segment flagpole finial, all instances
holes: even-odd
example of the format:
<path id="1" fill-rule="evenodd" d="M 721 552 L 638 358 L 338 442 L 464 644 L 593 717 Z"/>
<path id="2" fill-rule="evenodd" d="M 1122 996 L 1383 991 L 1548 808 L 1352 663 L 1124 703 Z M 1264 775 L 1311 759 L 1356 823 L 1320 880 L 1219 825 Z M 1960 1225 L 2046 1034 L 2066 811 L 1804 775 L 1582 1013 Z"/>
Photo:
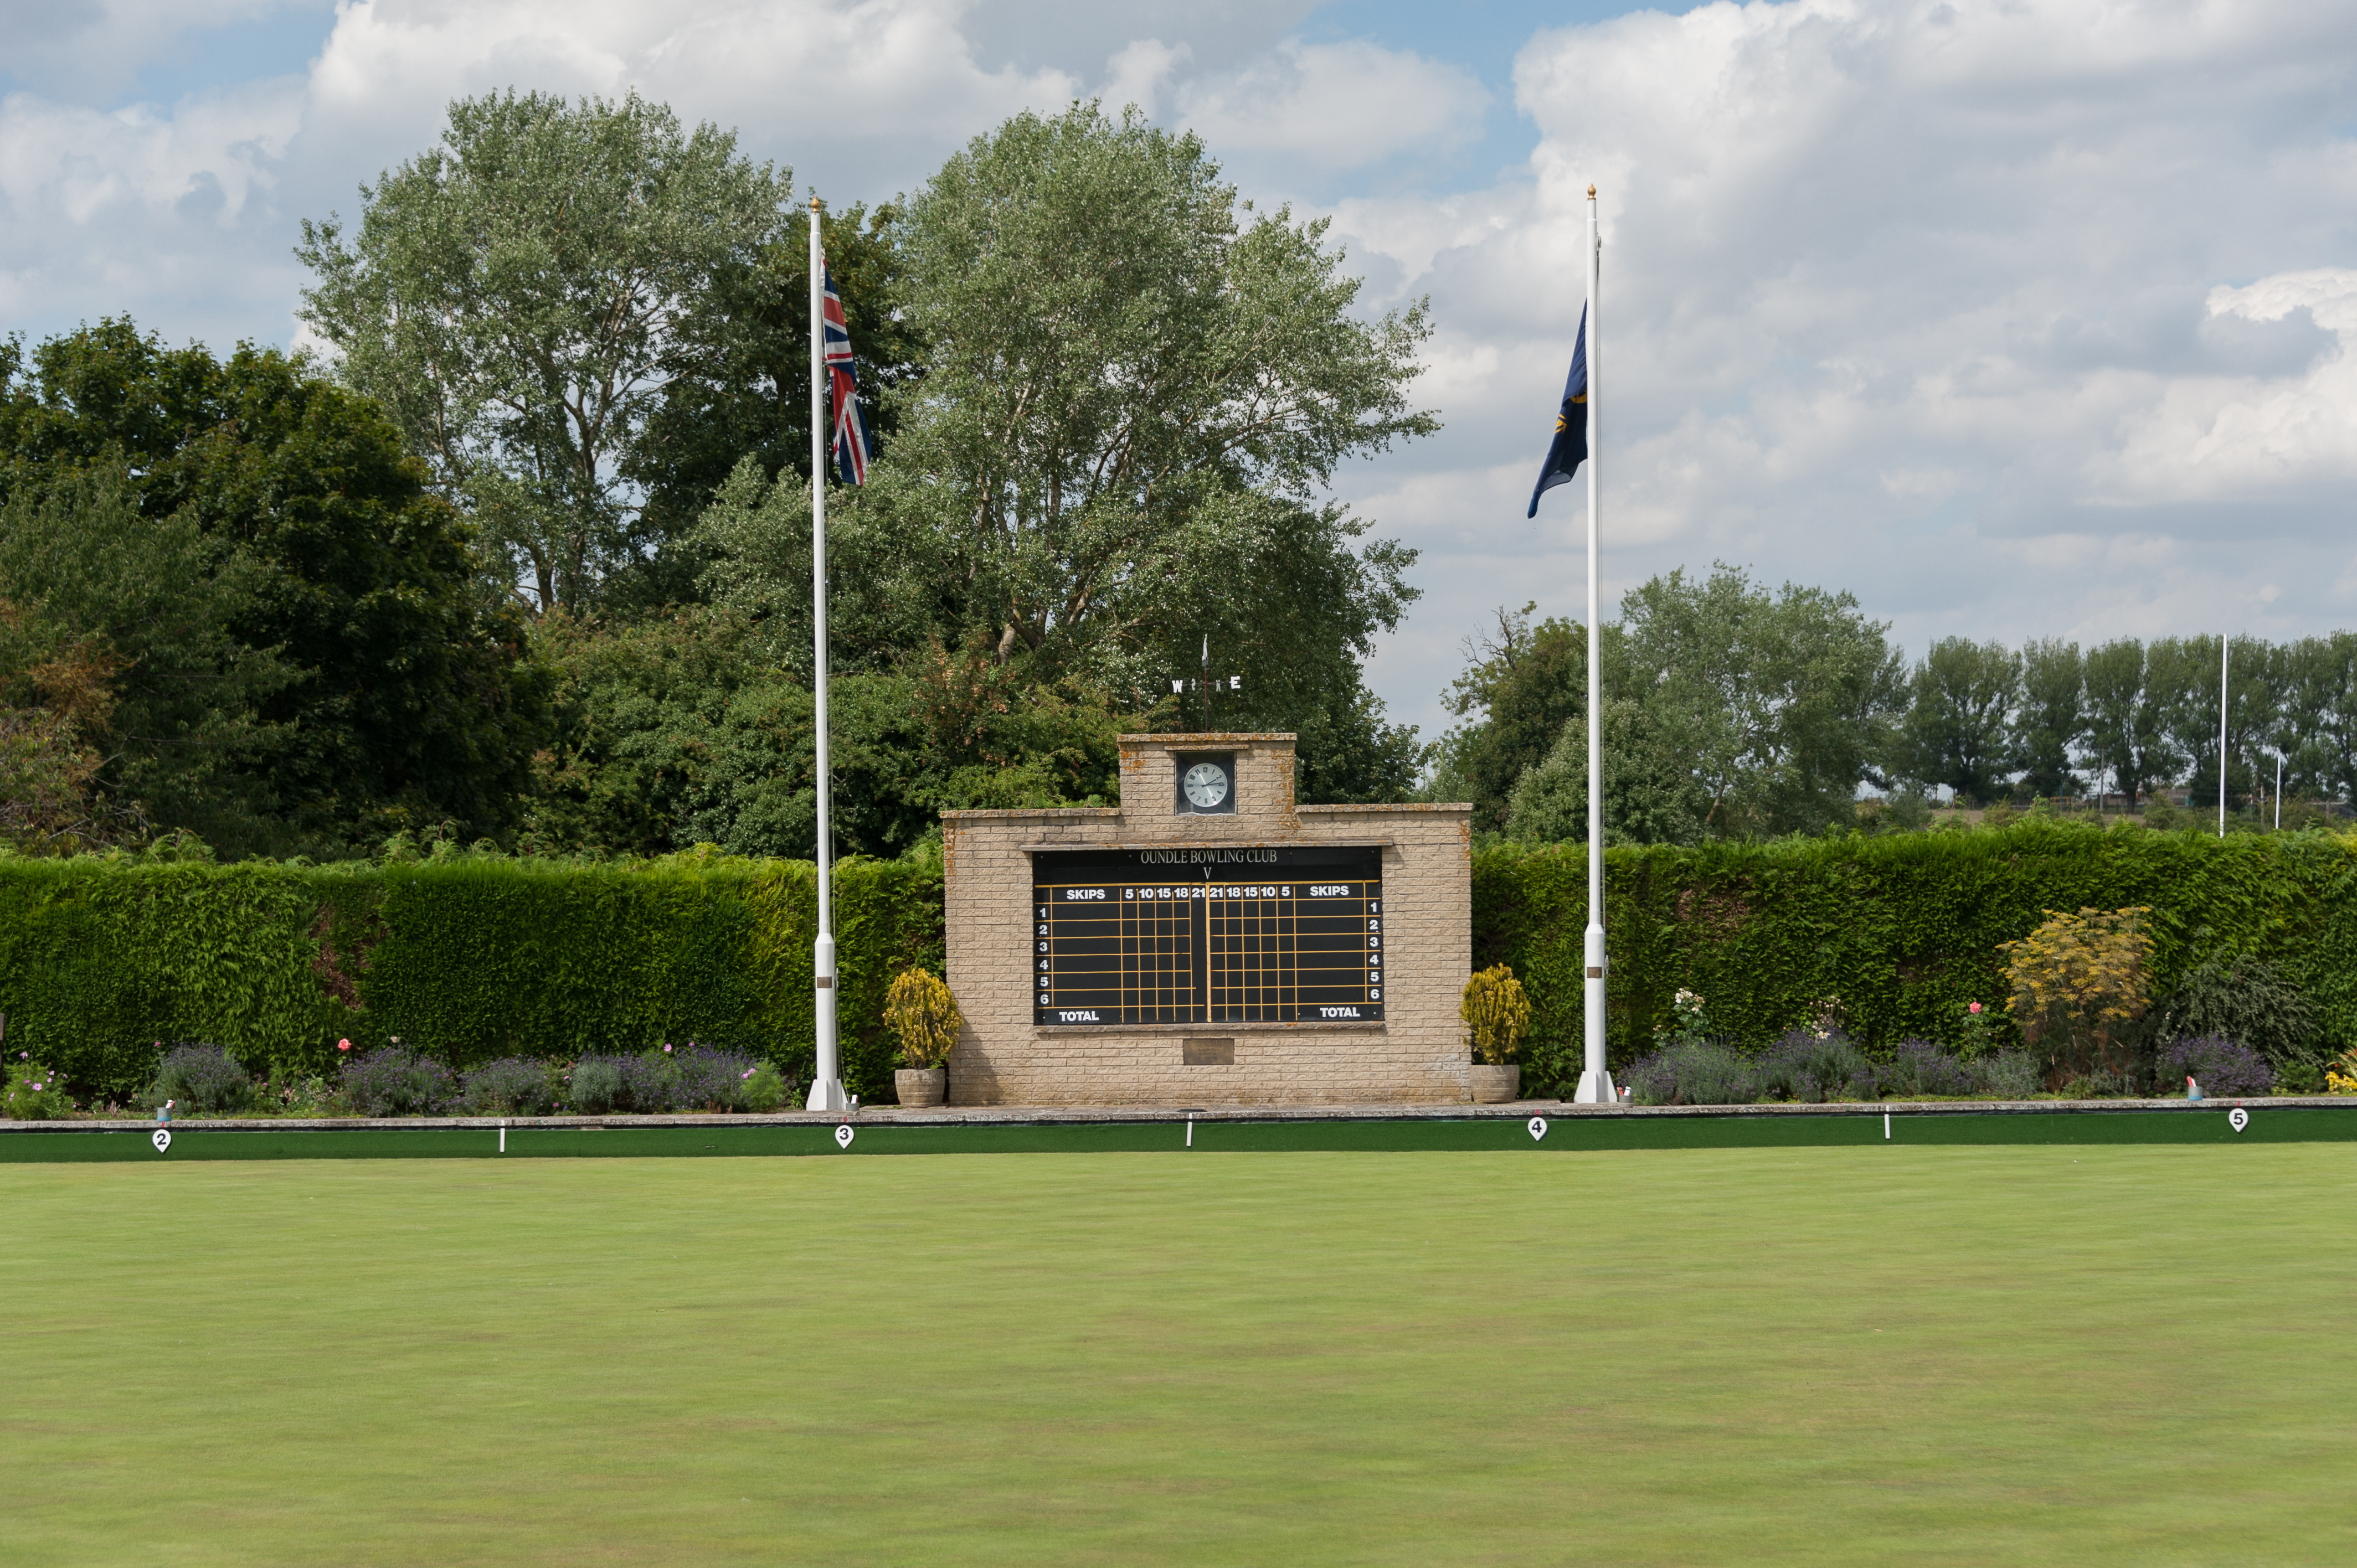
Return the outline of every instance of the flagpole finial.
<path id="1" fill-rule="evenodd" d="M 1597 199 L 1597 188 L 1592 182 L 1587 188 L 1587 196 L 1588 199 L 1593 200 Z"/>
<path id="2" fill-rule="evenodd" d="M 813 212 L 819 211 L 821 207 L 820 199 L 813 192 L 811 197 L 809 205 Z"/>

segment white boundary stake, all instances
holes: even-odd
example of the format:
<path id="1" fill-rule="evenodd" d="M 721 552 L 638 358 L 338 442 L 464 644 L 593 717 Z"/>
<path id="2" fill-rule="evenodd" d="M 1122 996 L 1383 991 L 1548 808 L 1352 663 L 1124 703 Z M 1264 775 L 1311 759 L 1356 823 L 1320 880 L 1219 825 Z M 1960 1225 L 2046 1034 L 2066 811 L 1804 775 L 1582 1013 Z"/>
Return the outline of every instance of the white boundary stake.
<path id="1" fill-rule="evenodd" d="M 1891 1138 L 1891 1121 L 1890 1114 L 1887 1110 L 1884 1115 L 1884 1132 L 1886 1142 Z"/>
<path id="2" fill-rule="evenodd" d="M 1190 1116 L 1187 1120 L 1185 1147 L 1191 1149 L 1194 1126 L 1194 1118 Z"/>
<path id="3" fill-rule="evenodd" d="M 499 1152 L 503 1155 L 506 1148 L 507 1118 L 500 1119 L 499 1133 Z"/>

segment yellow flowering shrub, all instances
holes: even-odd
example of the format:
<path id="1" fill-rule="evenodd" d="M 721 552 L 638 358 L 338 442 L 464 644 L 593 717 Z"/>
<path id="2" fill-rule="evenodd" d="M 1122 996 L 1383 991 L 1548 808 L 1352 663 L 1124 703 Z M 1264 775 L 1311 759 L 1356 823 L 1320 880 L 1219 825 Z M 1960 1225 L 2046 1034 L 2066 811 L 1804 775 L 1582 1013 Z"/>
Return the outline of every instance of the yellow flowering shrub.
<path id="1" fill-rule="evenodd" d="M 2342 1053 L 2327 1065 L 2326 1086 L 2328 1093 L 2338 1095 L 2357 1095 L 2357 1048 Z"/>
<path id="2" fill-rule="evenodd" d="M 1501 964 L 1473 974 L 1465 984 L 1459 1015 L 1467 1028 L 1468 1042 L 1479 1062 L 1501 1066 L 1512 1059 L 1529 1027 L 1533 1010 L 1523 988 L 1509 965 Z"/>
<path id="3" fill-rule="evenodd" d="M 893 982 L 887 993 L 883 1018 L 900 1041 L 902 1060 L 909 1069 L 925 1069 L 942 1066 L 956 1041 L 963 1019 L 948 984 L 926 969 L 917 968 L 903 972 Z"/>
<path id="4" fill-rule="evenodd" d="M 2046 919 L 2027 937 L 1999 946 L 2011 994 L 2007 1004 L 2031 1048 L 2045 1058 L 2057 1078 L 2077 1077 L 2099 1069 L 2126 1072 L 2131 1066 L 2136 1026 L 2148 1012 L 2150 939 L 2143 928 L 2148 906 L 2105 911 L 2087 907 L 2074 915 L 2048 909 Z"/>

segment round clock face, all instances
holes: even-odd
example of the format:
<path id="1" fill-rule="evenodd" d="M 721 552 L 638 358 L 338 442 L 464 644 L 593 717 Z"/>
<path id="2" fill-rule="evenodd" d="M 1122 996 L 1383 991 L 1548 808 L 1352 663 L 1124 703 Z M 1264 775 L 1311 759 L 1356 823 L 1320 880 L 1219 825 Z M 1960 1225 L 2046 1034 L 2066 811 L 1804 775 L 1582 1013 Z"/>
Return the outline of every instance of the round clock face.
<path id="1" fill-rule="evenodd" d="M 1191 767 L 1184 774 L 1182 783 L 1187 799 L 1199 809 L 1211 809 L 1219 805 L 1228 797 L 1230 783 L 1226 771 L 1216 764 L 1203 761 Z"/>

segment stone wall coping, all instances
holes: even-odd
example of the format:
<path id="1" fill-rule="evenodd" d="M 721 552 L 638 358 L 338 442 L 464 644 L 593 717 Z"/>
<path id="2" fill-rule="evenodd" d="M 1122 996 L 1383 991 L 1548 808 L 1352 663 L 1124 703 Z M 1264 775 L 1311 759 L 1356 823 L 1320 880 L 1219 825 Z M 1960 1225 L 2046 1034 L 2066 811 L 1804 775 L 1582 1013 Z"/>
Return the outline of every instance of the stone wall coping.
<path id="1" fill-rule="evenodd" d="M 1174 850 L 1267 848 L 1397 848 L 1397 840 L 1388 838 L 1311 839 L 1295 837 L 1239 839 L 1215 838 L 1167 838 L 1095 842 L 1078 841 L 1043 842 L 1017 846 L 1022 853 L 1084 851 Z"/>
<path id="2" fill-rule="evenodd" d="M 1123 748 L 1154 746 L 1167 749 L 1257 743 L 1295 742 L 1297 737 L 1295 732 L 1194 732 L 1190 733 L 1131 733 L 1116 736 L 1117 746 Z"/>
<path id="3" fill-rule="evenodd" d="M 1473 809 L 1470 803 L 1399 802 L 1391 803 L 1299 805 L 1293 809 L 1299 814 L 1395 813 L 1426 813 L 1469 812 Z"/>
<path id="4" fill-rule="evenodd" d="M 1370 1122 L 1547 1119 L 1916 1114 L 1937 1115 L 2221 1112 L 2237 1106 L 2254 1110 L 2312 1108 L 2357 1112 L 2357 1099 L 2321 1095 L 2240 1099 L 1993 1101 L 1966 1101 L 1795 1103 L 1729 1106 L 1598 1106 L 1545 1100 L 1478 1105 L 1465 1102 L 1288 1105 L 1207 1102 L 1200 1106 L 1027 1107 L 1018 1105 L 926 1108 L 874 1105 L 850 1114 L 775 1113 L 511 1117 L 503 1124 L 513 1128 L 804 1125 L 918 1123 L 930 1124 L 1077 1124 L 1197 1120 L 1252 1122 Z M 0 1119 L 0 1134 L 151 1132 L 158 1126 L 182 1131 L 496 1130 L 504 1120 L 497 1117 L 387 1119 L 193 1118 L 161 1124 L 151 1120 L 59 1120 L 20 1122 Z"/>
<path id="5" fill-rule="evenodd" d="M 999 821 L 1003 822 L 1087 820 L 1119 817 L 1122 813 L 1119 807 L 974 809 L 943 810 L 940 814 L 944 821 Z"/>

